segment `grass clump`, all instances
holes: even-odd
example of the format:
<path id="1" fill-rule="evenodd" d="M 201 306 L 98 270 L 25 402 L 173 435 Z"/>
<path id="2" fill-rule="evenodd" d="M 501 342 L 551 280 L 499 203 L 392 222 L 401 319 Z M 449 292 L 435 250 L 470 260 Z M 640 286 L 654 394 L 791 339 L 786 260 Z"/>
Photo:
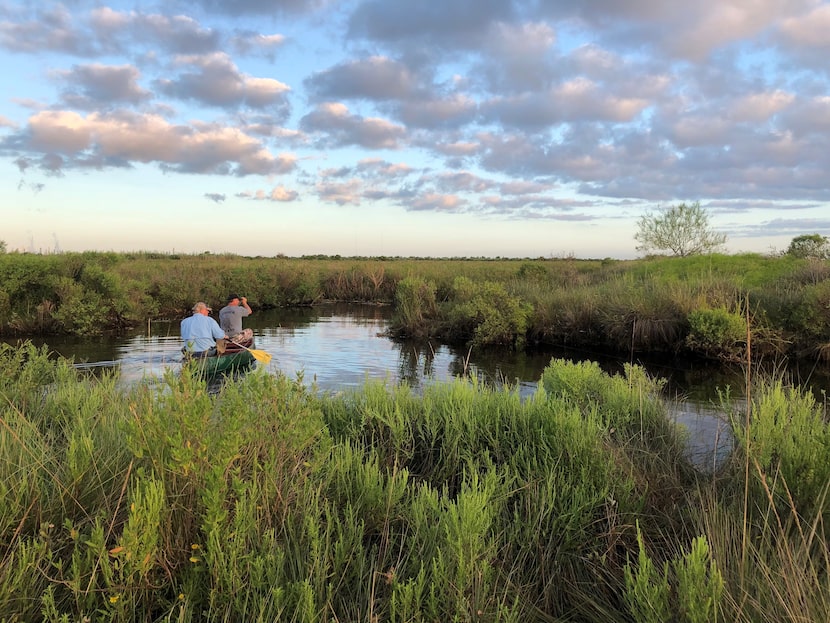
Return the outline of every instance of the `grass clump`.
<path id="1" fill-rule="evenodd" d="M 762 508 L 771 503 L 778 516 L 792 515 L 799 518 L 818 516 L 824 521 L 830 518 L 830 501 L 826 495 L 830 480 L 830 429 L 824 409 L 810 392 L 788 386 L 780 379 L 763 384 L 755 393 L 748 420 L 733 413 L 733 424 L 744 460 L 750 465 L 753 476 L 749 483 L 754 506 Z"/>
<path id="2" fill-rule="evenodd" d="M 402 337 L 421 338 L 429 337 L 431 332 L 434 332 L 434 321 L 438 314 L 435 285 L 421 278 L 413 277 L 408 277 L 400 281 L 395 292 L 395 315 L 392 321 L 390 331 L 394 334 Z"/>

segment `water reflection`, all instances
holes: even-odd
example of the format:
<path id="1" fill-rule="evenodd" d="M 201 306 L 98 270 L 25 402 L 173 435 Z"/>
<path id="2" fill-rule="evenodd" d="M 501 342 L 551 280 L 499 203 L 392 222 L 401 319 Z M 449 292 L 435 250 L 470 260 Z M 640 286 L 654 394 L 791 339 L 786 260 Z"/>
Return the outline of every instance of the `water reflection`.
<path id="1" fill-rule="evenodd" d="M 598 352 L 562 348 L 520 352 L 455 348 L 429 341 L 419 342 L 391 340 L 383 335 L 392 312 L 389 307 L 352 304 L 259 311 L 244 322 L 256 334 L 256 347 L 272 354 L 274 359 L 266 368 L 293 376 L 300 374 L 323 390 L 336 390 L 362 384 L 367 378 L 406 383 L 417 389 L 432 381 L 446 381 L 458 376 L 475 375 L 489 384 L 517 386 L 524 395 L 534 391 L 544 369 L 554 357 L 576 361 L 593 360 L 609 373 L 621 373 L 627 359 Z M 126 384 L 147 377 L 160 377 L 166 370 L 180 366 L 179 320 L 168 322 L 155 322 L 127 335 L 116 338 L 99 337 L 87 338 L 56 336 L 34 341 L 87 367 L 119 367 Z M 651 375 L 666 378 L 669 396 L 709 406 L 717 403 L 717 392 L 728 388 L 733 396 L 742 396 L 744 389 L 743 370 L 739 367 L 731 368 L 680 359 L 638 355 L 630 362 L 642 365 Z M 827 369 L 813 366 L 801 370 L 796 363 L 791 373 L 795 383 L 808 384 L 822 402 L 830 382 Z"/>
<path id="2" fill-rule="evenodd" d="M 447 381 L 462 374 L 465 369 L 461 355 L 450 347 L 432 342 L 392 341 L 383 334 L 388 324 L 389 308 L 348 306 L 344 307 L 316 308 L 304 313 L 295 312 L 289 317 L 280 317 L 278 322 L 274 322 L 269 313 L 260 315 L 256 322 L 261 326 L 250 323 L 257 336 L 257 347 L 271 353 L 275 357 L 272 366 L 289 375 L 301 375 L 305 381 L 315 384 L 322 391 L 336 391 L 360 386 L 369 379 L 397 383 L 405 383 L 417 389 L 431 382 Z M 467 362 L 466 369 L 470 374 L 484 374 L 482 370 Z"/>
<path id="3" fill-rule="evenodd" d="M 672 416 L 676 424 L 685 431 L 686 449 L 690 461 L 702 470 L 714 472 L 728 459 L 733 449 L 734 441 L 731 427 L 723 411 L 699 402 L 683 401 L 675 403 Z"/>

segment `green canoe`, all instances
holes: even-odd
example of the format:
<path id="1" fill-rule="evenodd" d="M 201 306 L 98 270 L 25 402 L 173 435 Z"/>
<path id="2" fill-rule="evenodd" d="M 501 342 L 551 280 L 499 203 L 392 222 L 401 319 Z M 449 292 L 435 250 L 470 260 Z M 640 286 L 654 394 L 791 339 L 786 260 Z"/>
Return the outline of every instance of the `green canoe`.
<path id="1" fill-rule="evenodd" d="M 207 378 L 212 378 L 232 372 L 250 369 L 254 364 L 254 357 L 247 351 L 238 352 L 199 359 L 197 363 L 200 369 L 200 373 Z"/>
<path id="2" fill-rule="evenodd" d="M 209 380 L 231 373 L 239 371 L 245 371 L 255 366 L 255 359 L 250 351 L 235 345 L 229 344 L 223 354 L 193 359 L 186 358 L 185 362 L 192 361 L 194 365 L 198 368 L 200 375 Z M 250 348 L 254 348 L 251 340 L 249 345 L 245 344 Z"/>

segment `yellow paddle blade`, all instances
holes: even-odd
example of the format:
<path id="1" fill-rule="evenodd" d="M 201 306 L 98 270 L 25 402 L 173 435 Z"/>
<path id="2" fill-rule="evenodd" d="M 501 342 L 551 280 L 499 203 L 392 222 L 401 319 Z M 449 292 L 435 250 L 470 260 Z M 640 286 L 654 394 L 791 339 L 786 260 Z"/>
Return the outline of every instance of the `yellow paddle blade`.
<path id="1" fill-rule="evenodd" d="M 266 364 L 270 363 L 272 356 L 271 354 L 265 351 L 260 350 L 248 349 L 253 356 L 256 360 Z"/>

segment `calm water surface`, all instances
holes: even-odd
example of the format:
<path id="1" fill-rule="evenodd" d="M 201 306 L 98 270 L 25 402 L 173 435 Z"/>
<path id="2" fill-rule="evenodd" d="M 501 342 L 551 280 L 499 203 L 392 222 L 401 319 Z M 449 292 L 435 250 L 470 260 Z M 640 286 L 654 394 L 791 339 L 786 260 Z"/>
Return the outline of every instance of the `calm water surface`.
<path id="1" fill-rule="evenodd" d="M 544 369 L 553 357 L 597 361 L 609 373 L 621 372 L 625 360 L 585 351 L 555 350 L 515 353 L 509 351 L 480 353 L 439 344 L 391 340 L 383 335 L 391 313 L 389 307 L 356 305 L 333 305 L 311 308 L 258 311 L 244 323 L 255 331 L 256 348 L 272 353 L 273 359 L 266 369 L 294 377 L 300 376 L 307 385 L 314 385 L 321 391 L 334 392 L 358 387 L 370 379 L 392 383 L 405 382 L 416 390 L 430 383 L 448 381 L 465 374 L 475 375 L 488 384 L 516 386 L 524 397 L 533 393 Z M 689 432 L 689 449 L 699 464 L 715 464 L 728 454 L 732 441 L 728 426 L 716 405 L 718 390 L 729 387 L 735 397 L 743 394 L 742 371 L 662 358 L 651 361 L 640 358 L 633 361 L 644 366 L 650 374 L 668 379 L 668 395 L 675 399 L 674 416 Z M 84 339 L 60 337 L 45 340 L 51 349 L 85 367 L 119 367 L 121 383 L 126 385 L 156 381 L 169 369 L 178 369 L 181 363 L 179 321 L 152 323 L 130 334 L 116 338 Z M 827 380 L 814 369 L 809 371 L 811 381 L 827 387 Z"/>

